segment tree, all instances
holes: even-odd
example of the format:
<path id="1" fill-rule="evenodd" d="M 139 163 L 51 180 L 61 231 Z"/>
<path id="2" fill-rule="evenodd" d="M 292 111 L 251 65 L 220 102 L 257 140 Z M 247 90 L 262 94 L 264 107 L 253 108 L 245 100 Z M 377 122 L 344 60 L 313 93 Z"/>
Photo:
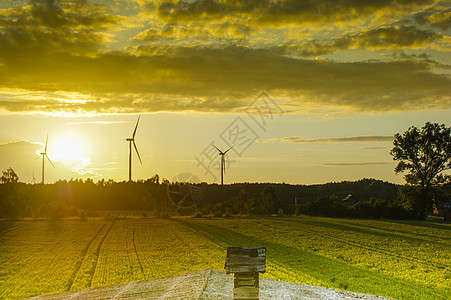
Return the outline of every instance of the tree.
<path id="1" fill-rule="evenodd" d="M 395 173 L 408 172 L 404 177 L 407 184 L 418 188 L 422 195 L 421 207 L 427 210 L 431 209 L 430 202 L 432 198 L 431 193 L 434 188 L 450 182 L 451 176 L 442 173 L 451 168 L 451 127 L 447 128 L 444 124 L 433 123 L 427 122 L 421 130 L 413 126 L 406 131 L 402 135 L 398 133 L 394 135 L 394 146 L 390 153 L 395 161 L 400 161 L 395 169 Z"/>
<path id="2" fill-rule="evenodd" d="M 2 172 L 3 174 L 3 176 L 1 178 L 1 182 L 4 183 L 17 183 L 19 179 L 18 175 L 16 174 L 14 170 L 11 167 L 7 169 L 8 170 Z"/>
<path id="3" fill-rule="evenodd" d="M 248 203 L 247 208 L 248 213 L 255 215 L 265 215 L 269 214 L 276 213 L 278 208 L 280 208 L 280 203 L 275 192 L 274 187 L 269 186 L 265 186 L 262 191 L 263 192 L 253 194 Z"/>

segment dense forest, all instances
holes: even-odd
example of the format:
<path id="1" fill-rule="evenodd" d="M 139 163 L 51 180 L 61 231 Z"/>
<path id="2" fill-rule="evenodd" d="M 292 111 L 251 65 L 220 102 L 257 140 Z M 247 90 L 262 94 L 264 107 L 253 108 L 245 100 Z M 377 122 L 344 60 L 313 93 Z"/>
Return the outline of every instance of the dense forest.
<path id="1" fill-rule="evenodd" d="M 85 216 L 93 215 L 97 211 L 142 211 L 149 215 L 184 215 L 196 213 L 211 214 L 256 214 L 261 215 L 279 213 L 292 214 L 296 212 L 308 213 L 303 207 L 308 203 L 333 199 L 339 202 L 350 193 L 360 202 L 374 203 L 377 199 L 394 203 L 397 199 L 400 186 L 374 179 L 364 179 L 352 182 L 348 181 L 315 185 L 302 185 L 259 183 L 239 183 L 228 185 L 206 184 L 171 183 L 165 179 L 160 182 L 160 178 L 156 175 L 149 179 L 130 182 L 116 182 L 112 180 L 95 182 L 90 179 L 60 180 L 52 184 L 29 184 L 20 182 L 17 177 L 2 180 L 0 187 L 0 218 L 46 217 L 51 218 Z"/>
<path id="2" fill-rule="evenodd" d="M 374 179 L 364 179 L 356 181 L 345 181 L 314 185 L 301 185 L 265 183 L 237 183 L 229 185 L 223 185 L 202 183 L 198 184 L 171 182 L 156 175 L 146 180 L 116 182 L 112 180 L 100 180 L 95 182 L 91 179 L 60 180 L 52 184 L 29 184 L 20 182 L 16 173 L 10 168 L 1 176 L 0 193 L 0 218 L 53 218 L 98 216 L 100 212 L 108 211 L 113 215 L 119 215 L 125 211 L 139 211 L 148 216 L 197 215 L 211 215 L 220 216 L 243 215 L 298 214 L 318 216 L 402 219 L 410 218 L 423 219 L 429 212 L 425 212 L 421 205 L 421 194 L 413 187 L 398 185 Z M 442 206 L 449 203 L 449 186 L 435 193 L 433 199 Z M 351 195 L 355 203 L 346 206 L 343 199 Z"/>

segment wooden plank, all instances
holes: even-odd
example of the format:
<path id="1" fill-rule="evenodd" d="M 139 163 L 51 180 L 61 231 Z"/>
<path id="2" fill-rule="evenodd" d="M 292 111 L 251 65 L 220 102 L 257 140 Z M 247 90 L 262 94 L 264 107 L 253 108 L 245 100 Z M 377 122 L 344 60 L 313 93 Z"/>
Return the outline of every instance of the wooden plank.
<path id="1" fill-rule="evenodd" d="M 245 256 L 249 257 L 266 256 L 266 248 L 264 247 L 228 247 L 227 250 L 227 257 L 234 255 Z"/>
<path id="2" fill-rule="evenodd" d="M 255 266 L 236 266 L 226 267 L 226 272 L 227 274 L 232 273 L 237 273 L 254 272 L 265 273 L 265 266 L 259 265 Z"/>
<path id="3" fill-rule="evenodd" d="M 239 280 L 243 279 L 245 280 L 250 279 L 254 280 L 259 278 L 258 273 L 253 272 L 251 273 L 237 273 L 234 275 L 234 279 L 236 280 L 240 279 Z"/>
<path id="4" fill-rule="evenodd" d="M 240 287 L 247 286 L 259 288 L 259 273 L 235 273 L 234 276 L 234 287 Z"/>
<path id="5" fill-rule="evenodd" d="M 227 257 L 226 260 L 226 266 L 239 265 L 263 265 L 267 262 L 265 257 L 246 257 L 238 256 L 234 256 L 232 257 Z"/>
<path id="6" fill-rule="evenodd" d="M 236 282 L 235 281 L 234 287 L 242 287 L 244 286 L 257 287 L 256 284 L 257 283 L 253 280 L 240 280 Z"/>
<path id="7" fill-rule="evenodd" d="M 247 272 L 265 272 L 266 256 L 266 247 L 227 247 L 227 255 L 225 265 L 226 273 Z"/>
<path id="8" fill-rule="evenodd" d="M 242 287 L 238 288 L 234 288 L 233 293 L 234 299 L 259 299 L 259 290 L 258 288 L 248 287 Z"/>

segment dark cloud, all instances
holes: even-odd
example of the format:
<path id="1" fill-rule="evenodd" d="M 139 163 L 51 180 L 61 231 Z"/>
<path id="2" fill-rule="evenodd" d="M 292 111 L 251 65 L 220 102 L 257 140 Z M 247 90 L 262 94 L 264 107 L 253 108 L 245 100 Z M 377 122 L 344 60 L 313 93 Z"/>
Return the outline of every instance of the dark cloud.
<path id="1" fill-rule="evenodd" d="M 369 1 L 345 0 L 334 1 L 324 0 L 250 0 L 220 0 L 170 1 L 148 1 L 144 7 L 149 11 L 151 16 L 156 18 L 165 25 L 158 28 L 152 27 L 137 36 L 134 41 L 152 43 L 168 40 L 178 40 L 190 37 L 196 39 L 205 46 L 205 41 L 217 43 L 216 39 L 225 39 L 230 42 L 245 44 L 249 46 L 272 47 L 274 51 L 290 51 L 297 55 L 309 56 L 326 54 L 349 49 L 389 50 L 411 48 L 426 48 L 443 39 L 443 34 L 422 28 L 416 28 L 411 21 L 402 18 L 416 14 L 417 19 L 426 18 L 428 24 L 446 24 L 450 15 L 446 9 L 437 4 L 435 0 L 373 0 Z M 319 39 L 312 33 L 326 29 L 327 40 Z M 282 32 L 275 32 L 274 29 L 287 29 Z M 267 35 L 273 35 L 273 39 L 267 39 Z"/>
<path id="2" fill-rule="evenodd" d="M 232 18 L 248 20 L 252 23 L 275 27 L 287 25 L 299 25 L 312 23 L 349 22 L 385 10 L 394 10 L 409 11 L 415 6 L 433 3 L 433 0 L 368 0 L 364 1 L 352 0 L 339 0 L 335 1 L 323 0 L 281 0 L 277 1 L 269 0 L 224 0 L 220 1 L 210 0 L 198 0 L 194 1 L 151 1 L 147 6 L 148 11 L 155 12 L 158 18 L 165 22 L 180 22 L 184 23 L 191 22 L 217 22 Z"/>
<path id="3" fill-rule="evenodd" d="M 340 50 L 357 49 L 383 50 L 402 49 L 413 49 L 425 47 L 444 38 L 441 34 L 435 33 L 429 30 L 421 30 L 413 26 L 399 26 L 389 27 L 385 26 L 356 34 L 348 35 L 342 37 L 334 38 L 327 42 L 313 40 L 299 44 L 290 42 L 278 48 L 281 50 L 293 51 L 304 56 L 321 55 L 335 52 Z"/>
<path id="4" fill-rule="evenodd" d="M 102 32 L 119 23 L 120 17 L 105 13 L 105 6 L 90 4 L 85 1 L 32 0 L 28 6 L 17 7 L 0 11 L 0 54 L 4 57 L 13 56 L 19 52 L 23 55 L 30 53 L 39 53 L 40 55 L 57 52 L 66 52 L 76 54 L 94 54 L 103 47 L 106 39 Z"/>
<path id="5" fill-rule="evenodd" d="M 30 56 L 4 60 L 0 59 L 0 80 L 4 88 L 17 88 L 39 91 L 63 91 L 83 94 L 86 101 L 61 101 L 61 96 L 19 101 L 4 100 L 0 102 L 0 108 L 8 111 L 91 112 L 106 113 L 148 111 L 181 111 L 185 110 L 230 112 L 242 109 L 261 91 L 267 91 L 273 97 L 292 107 L 307 107 L 309 103 L 322 106 L 338 106 L 351 111 L 381 112 L 414 110 L 431 108 L 442 109 L 450 107 L 449 87 L 451 83 L 448 77 L 431 72 L 431 67 L 427 62 L 405 61 L 341 63 L 330 61 L 314 61 L 287 57 L 267 50 L 242 47 L 214 48 L 186 47 L 143 47 L 136 50 L 141 55 L 129 55 L 116 53 L 86 57 L 63 54 L 51 56 Z"/>
<path id="6" fill-rule="evenodd" d="M 230 42 L 234 42 L 242 40 L 247 40 L 251 31 L 250 27 L 242 24 L 230 23 L 227 22 L 222 24 L 193 24 L 189 25 L 183 24 L 168 24 L 160 28 L 151 28 L 144 31 L 134 37 L 134 41 L 139 42 L 151 42 L 164 40 L 167 41 L 178 41 L 178 45 L 186 38 L 188 43 L 192 43 L 192 38 L 197 41 L 216 40 L 227 40 Z"/>
<path id="7" fill-rule="evenodd" d="M 414 15 L 413 20 L 417 23 L 421 25 L 428 25 L 439 28 L 445 30 L 451 28 L 451 9 L 439 10 L 433 9 L 429 9 L 422 12 L 418 13 Z"/>
<path id="8" fill-rule="evenodd" d="M 409 48 L 426 45 L 442 38 L 443 36 L 428 30 L 421 30 L 411 26 L 403 26 L 397 27 L 383 27 L 361 33 L 357 35 L 346 37 L 341 43 L 355 45 L 354 47 L 364 49 L 374 49 L 372 48 L 380 49 L 400 48 L 409 47 Z M 338 46 L 340 43 L 338 40 Z"/>
<path id="9" fill-rule="evenodd" d="M 365 136 L 345 137 L 325 138 L 307 139 L 303 139 L 297 136 L 292 137 L 288 137 L 269 139 L 259 139 L 258 142 L 271 143 L 352 143 L 356 142 L 361 143 L 387 142 L 393 142 L 393 136 Z"/>
<path id="10" fill-rule="evenodd" d="M 14 141 L 0 144 L 0 157 L 5 158 L 10 158 L 5 160 L 11 161 L 11 158 L 16 157 L 22 157 L 23 159 L 30 158 L 34 159 L 34 158 L 38 157 L 36 153 L 39 150 L 43 148 L 43 145 L 23 140 L 18 141 Z"/>
<path id="11" fill-rule="evenodd" d="M 43 145 L 38 143 L 34 143 L 29 141 L 23 140 L 18 141 L 13 141 L 5 143 L 0 144 L 0 170 L 4 171 L 6 169 L 11 167 L 16 173 L 19 177 L 19 181 L 24 181 L 24 177 L 29 178 L 33 175 L 37 177 L 40 173 L 40 162 L 35 159 L 39 157 L 37 153 L 39 150 L 43 149 Z"/>
<path id="12" fill-rule="evenodd" d="M 0 10 L 0 78 L 1 86 L 0 110 L 14 112 L 67 113 L 125 113 L 167 111 L 240 112 L 259 94 L 264 90 L 292 110 L 307 112 L 306 108 L 311 106 L 323 108 L 332 107 L 347 111 L 381 112 L 432 109 L 449 109 L 451 100 L 449 95 L 450 77 L 436 73 L 437 64 L 430 58 L 421 60 L 407 55 L 392 60 L 343 62 L 300 59 L 301 55 L 319 55 L 347 49 L 400 50 L 426 48 L 445 39 L 441 34 L 411 26 L 378 25 L 358 26 L 359 30 L 346 34 L 339 30 L 327 36 L 331 39 L 304 39 L 295 43 L 286 43 L 285 31 L 278 31 L 281 26 L 303 26 L 308 31 L 308 24 L 331 24 L 331 33 L 343 23 L 351 25 L 354 19 L 365 17 L 365 22 L 371 22 L 374 16 L 384 11 L 406 13 L 417 10 L 422 11 L 435 1 L 420 0 L 412 1 L 393 0 L 285 1 L 204 0 L 194 1 L 143 1 L 148 11 L 142 32 L 136 35 L 132 44 L 122 51 L 107 51 L 108 39 L 106 34 L 124 22 L 123 17 L 110 14 L 109 8 L 86 1 L 66 0 L 33 0 L 29 5 Z M 264 37 L 270 31 L 275 37 L 280 33 L 280 41 Z M 71 94 L 78 94 L 74 101 Z"/>

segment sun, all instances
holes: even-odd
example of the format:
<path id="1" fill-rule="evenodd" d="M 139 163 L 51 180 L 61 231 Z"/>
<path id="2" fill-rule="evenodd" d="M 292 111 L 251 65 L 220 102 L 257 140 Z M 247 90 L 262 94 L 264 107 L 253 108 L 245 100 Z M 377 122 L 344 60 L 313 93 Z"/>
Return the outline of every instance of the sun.
<path id="1" fill-rule="evenodd" d="M 52 159 L 56 161 L 64 161 L 68 162 L 79 161 L 85 154 L 86 148 L 83 140 L 76 136 L 72 135 L 66 135 L 56 139 L 49 147 L 49 155 L 51 155 Z"/>

